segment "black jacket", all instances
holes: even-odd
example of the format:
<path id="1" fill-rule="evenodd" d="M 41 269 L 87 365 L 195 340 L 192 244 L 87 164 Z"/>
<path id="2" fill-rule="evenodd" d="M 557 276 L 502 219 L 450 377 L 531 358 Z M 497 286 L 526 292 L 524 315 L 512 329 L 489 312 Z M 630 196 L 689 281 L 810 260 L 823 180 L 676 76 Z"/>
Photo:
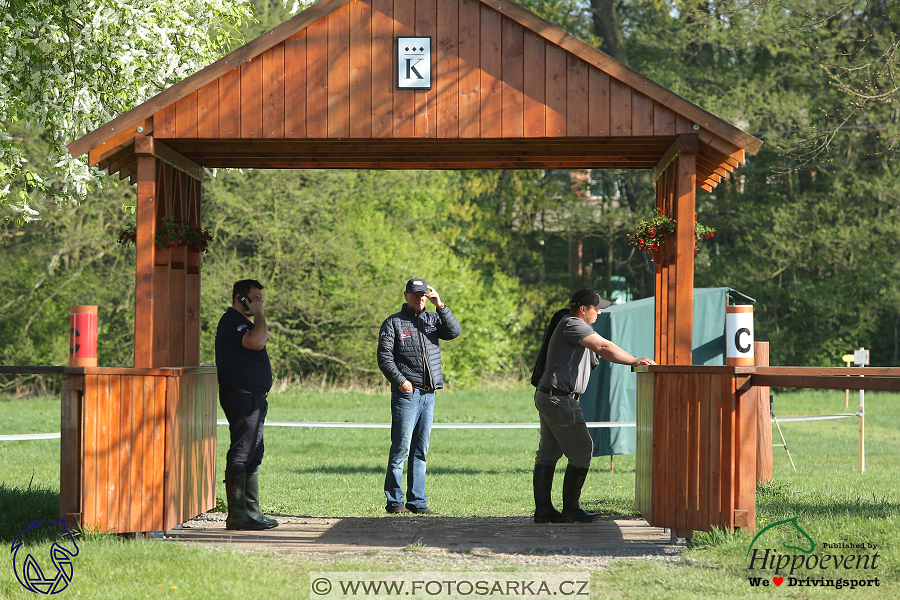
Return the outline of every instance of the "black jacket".
<path id="1" fill-rule="evenodd" d="M 443 387 L 439 339 L 451 340 L 459 336 L 461 332 L 460 325 L 448 307 L 437 308 L 435 312 L 422 311 L 417 318 L 413 310 L 405 302 L 399 312 L 392 315 L 383 322 L 380 331 L 377 352 L 377 361 L 380 369 L 391 384 L 392 392 L 407 379 L 418 389 L 437 389 Z"/>

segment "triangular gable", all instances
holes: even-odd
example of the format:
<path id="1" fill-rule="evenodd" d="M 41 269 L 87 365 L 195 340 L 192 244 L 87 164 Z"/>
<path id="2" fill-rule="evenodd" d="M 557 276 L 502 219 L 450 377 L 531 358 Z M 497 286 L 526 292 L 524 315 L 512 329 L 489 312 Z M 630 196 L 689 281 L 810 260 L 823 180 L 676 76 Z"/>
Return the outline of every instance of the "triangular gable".
<path id="1" fill-rule="evenodd" d="M 323 0 L 282 24 L 68 146 L 74 157 L 89 151 L 91 164 L 128 175 L 133 137 L 151 134 L 202 167 L 506 168 L 589 167 L 655 168 L 678 133 L 698 134 L 698 185 L 709 190 L 760 147 L 761 141 L 705 111 L 508 0 Z M 397 90 L 395 84 L 394 41 L 397 36 L 431 36 L 434 60 L 434 86 L 428 91 Z M 417 147 L 397 146 L 398 139 L 417 139 Z"/>

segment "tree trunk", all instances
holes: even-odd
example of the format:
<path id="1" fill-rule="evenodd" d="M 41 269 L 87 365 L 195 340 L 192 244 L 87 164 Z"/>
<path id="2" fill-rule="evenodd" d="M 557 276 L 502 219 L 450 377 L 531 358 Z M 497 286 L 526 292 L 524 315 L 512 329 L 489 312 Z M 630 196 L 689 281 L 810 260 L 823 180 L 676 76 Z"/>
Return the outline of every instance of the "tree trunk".
<path id="1" fill-rule="evenodd" d="M 591 0 L 593 26 L 595 34 L 602 39 L 600 49 L 616 60 L 626 65 L 628 64 L 626 51 L 620 26 L 618 20 L 614 0 Z"/>

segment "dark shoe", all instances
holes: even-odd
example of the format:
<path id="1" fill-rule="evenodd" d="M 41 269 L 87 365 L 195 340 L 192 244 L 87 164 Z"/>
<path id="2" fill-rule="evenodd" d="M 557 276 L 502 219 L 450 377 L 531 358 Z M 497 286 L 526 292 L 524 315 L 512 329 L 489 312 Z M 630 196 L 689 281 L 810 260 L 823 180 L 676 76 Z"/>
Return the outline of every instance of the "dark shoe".
<path id="1" fill-rule="evenodd" d="M 407 504 L 406 507 L 409 512 L 416 514 L 436 514 L 435 512 L 426 507 L 419 508 L 411 504 Z"/>
<path id="2" fill-rule="evenodd" d="M 261 511 L 258 504 L 259 495 L 258 472 L 254 473 L 246 473 L 245 497 L 246 499 L 245 505 L 249 516 L 254 520 L 265 523 L 269 528 L 273 528 L 279 525 L 278 521 L 264 515 Z"/>
<path id="3" fill-rule="evenodd" d="M 563 516 L 552 504 L 551 495 L 555 466 L 547 465 L 534 465 L 533 482 L 535 506 L 534 523 L 558 523 L 563 522 Z"/>
<path id="4" fill-rule="evenodd" d="M 601 515 L 588 512 L 579 506 L 581 493 L 589 468 L 577 468 L 570 465 L 566 469 L 563 486 L 563 506 L 562 517 L 564 523 L 583 522 L 587 523 L 593 522 L 595 518 Z"/>
<path id="5" fill-rule="evenodd" d="M 228 508 L 228 514 L 226 525 L 226 530 L 265 530 L 270 528 L 267 524 L 251 517 L 247 512 L 246 499 L 246 484 L 247 474 L 231 475 L 226 473 L 225 477 L 226 497 Z"/>
<path id="6" fill-rule="evenodd" d="M 398 506 L 386 507 L 386 511 L 389 513 L 394 514 L 406 513 L 410 512 L 405 506 L 399 505 Z"/>

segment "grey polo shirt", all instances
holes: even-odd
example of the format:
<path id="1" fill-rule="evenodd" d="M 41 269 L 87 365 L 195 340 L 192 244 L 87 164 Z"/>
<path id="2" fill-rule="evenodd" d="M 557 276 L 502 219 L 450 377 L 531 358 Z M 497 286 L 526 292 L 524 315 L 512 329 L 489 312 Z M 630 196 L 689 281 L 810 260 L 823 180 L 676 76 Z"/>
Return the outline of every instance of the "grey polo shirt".
<path id="1" fill-rule="evenodd" d="M 553 333 L 548 346 L 546 366 L 540 381 L 541 386 L 558 390 L 564 392 L 581 394 L 585 392 L 590 378 L 590 355 L 591 351 L 580 344 L 587 336 L 595 333 L 594 329 L 581 319 L 573 315 L 566 315 L 562 319 Z"/>

